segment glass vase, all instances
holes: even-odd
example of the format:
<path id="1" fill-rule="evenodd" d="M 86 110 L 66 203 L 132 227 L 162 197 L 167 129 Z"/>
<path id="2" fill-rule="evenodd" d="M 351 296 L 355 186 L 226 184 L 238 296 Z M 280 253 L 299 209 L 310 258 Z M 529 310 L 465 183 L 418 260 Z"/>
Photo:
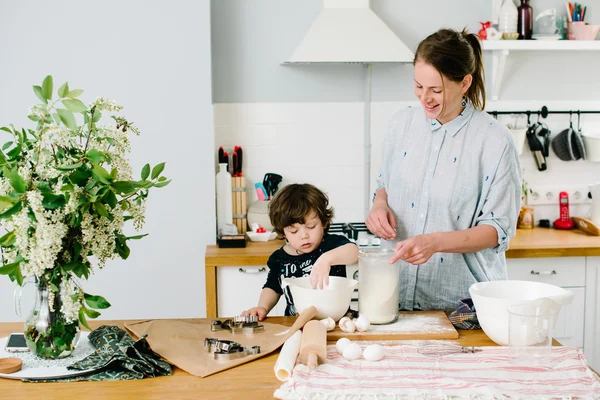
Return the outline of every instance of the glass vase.
<path id="1" fill-rule="evenodd" d="M 70 356 L 74 350 L 78 342 L 80 334 L 79 321 L 67 321 L 62 310 L 63 301 L 60 287 L 51 287 L 50 283 L 38 279 L 31 281 L 26 281 L 20 289 L 33 282 L 36 286 L 35 301 L 34 306 L 26 320 L 24 328 L 26 343 L 31 352 L 44 359 L 58 359 Z M 21 315 L 20 305 L 21 289 L 15 292 L 15 306 L 17 314 Z"/>

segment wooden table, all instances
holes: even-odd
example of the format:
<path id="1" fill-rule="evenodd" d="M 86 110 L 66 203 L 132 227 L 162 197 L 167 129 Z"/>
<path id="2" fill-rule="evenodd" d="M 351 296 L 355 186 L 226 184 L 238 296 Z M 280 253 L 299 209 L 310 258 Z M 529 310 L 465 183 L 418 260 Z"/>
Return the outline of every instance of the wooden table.
<path id="1" fill-rule="evenodd" d="M 121 399 L 126 400 L 151 399 L 272 399 L 274 391 L 282 385 L 275 377 L 273 370 L 278 354 L 276 352 L 257 360 L 205 378 L 198 378 L 176 368 L 172 376 L 130 381 L 79 382 L 67 383 L 26 383 L 14 380 L 0 379 L 0 399 L 42 399 L 46 400 L 81 399 Z M 476 331 L 459 331 L 459 338 L 451 342 L 467 346 L 496 346 L 481 330 Z M 23 323 L 0 323 L 0 337 L 6 337 L 10 332 L 21 331 Z M 289 326 L 294 322 L 295 317 L 270 317 L 268 321 Z M 121 326 L 129 321 L 90 321 L 92 328 L 105 324 Z"/>
<path id="2" fill-rule="evenodd" d="M 506 254 L 507 258 L 571 257 L 580 256 L 600 256 L 600 236 L 592 236 L 576 229 L 570 231 L 540 228 L 533 229 L 518 229 L 516 235 L 511 241 Z M 273 252 L 284 244 L 281 239 L 267 242 L 248 242 L 247 248 L 219 248 L 215 245 L 207 246 L 205 254 L 206 316 L 214 319 L 217 315 L 217 267 L 265 266 L 269 257 Z"/>

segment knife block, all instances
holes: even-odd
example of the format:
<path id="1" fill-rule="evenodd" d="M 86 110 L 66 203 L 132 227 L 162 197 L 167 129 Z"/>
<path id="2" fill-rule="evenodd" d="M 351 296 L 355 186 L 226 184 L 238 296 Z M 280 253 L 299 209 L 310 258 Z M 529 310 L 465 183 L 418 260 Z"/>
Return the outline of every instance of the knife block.
<path id="1" fill-rule="evenodd" d="M 232 211 L 233 223 L 237 228 L 239 234 L 244 234 L 247 232 L 246 197 L 246 181 L 245 177 L 232 177 Z"/>

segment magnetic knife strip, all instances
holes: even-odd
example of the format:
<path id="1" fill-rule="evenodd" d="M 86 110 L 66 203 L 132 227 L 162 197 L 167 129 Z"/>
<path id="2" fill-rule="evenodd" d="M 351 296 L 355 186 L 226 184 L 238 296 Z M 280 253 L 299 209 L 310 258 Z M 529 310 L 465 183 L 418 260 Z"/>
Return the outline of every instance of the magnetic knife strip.
<path id="1" fill-rule="evenodd" d="M 235 334 L 238 333 L 250 334 L 262 332 L 264 331 L 264 326 L 258 324 L 258 320 L 257 316 L 237 316 L 232 319 L 228 319 L 223 321 L 219 320 L 212 320 L 211 331 L 215 332 L 217 331 L 226 330 L 230 331 Z"/>
<path id="2" fill-rule="evenodd" d="M 205 338 L 204 346 L 208 352 L 213 353 L 215 360 L 230 360 L 237 359 L 260 353 L 260 346 L 244 347 L 238 343 L 230 340 L 226 340 L 211 338 Z"/>

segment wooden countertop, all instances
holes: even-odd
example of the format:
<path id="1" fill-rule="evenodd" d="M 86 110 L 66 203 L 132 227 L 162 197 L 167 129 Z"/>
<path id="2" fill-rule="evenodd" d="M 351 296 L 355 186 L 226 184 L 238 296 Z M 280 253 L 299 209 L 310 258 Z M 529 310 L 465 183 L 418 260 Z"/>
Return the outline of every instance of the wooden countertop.
<path id="1" fill-rule="evenodd" d="M 173 376 L 127 381 L 80 382 L 66 383 L 26 383 L 16 380 L 0 379 L 0 397 L 8 399 L 43 399 L 47 400 L 80 399 L 112 399 L 116 400 L 145 399 L 196 399 L 200 398 L 213 399 L 272 399 L 274 391 L 283 384 L 275 378 L 273 370 L 278 354 L 274 352 L 267 356 L 226 371 L 204 378 L 195 377 L 175 367 Z M 496 346 L 482 331 L 459 331 L 459 339 L 451 341 L 466 346 Z M 0 337 L 6 337 L 11 332 L 22 331 L 23 323 L 0 323 Z M 295 317 L 270 317 L 267 321 L 290 326 L 293 322 Z M 104 324 L 122 326 L 129 321 L 90 321 L 90 325 L 94 328 Z"/>
<path id="2" fill-rule="evenodd" d="M 506 253 L 506 258 L 530 258 L 576 256 L 600 256 L 600 236 L 593 236 L 579 230 L 559 230 L 543 228 L 519 229 L 512 240 Z M 246 248 L 235 249 L 229 248 L 219 248 L 215 245 L 207 246 L 205 256 L 206 265 L 222 266 L 265 265 L 271 253 L 283 245 L 283 240 L 274 240 L 267 242 L 249 242 Z"/>

